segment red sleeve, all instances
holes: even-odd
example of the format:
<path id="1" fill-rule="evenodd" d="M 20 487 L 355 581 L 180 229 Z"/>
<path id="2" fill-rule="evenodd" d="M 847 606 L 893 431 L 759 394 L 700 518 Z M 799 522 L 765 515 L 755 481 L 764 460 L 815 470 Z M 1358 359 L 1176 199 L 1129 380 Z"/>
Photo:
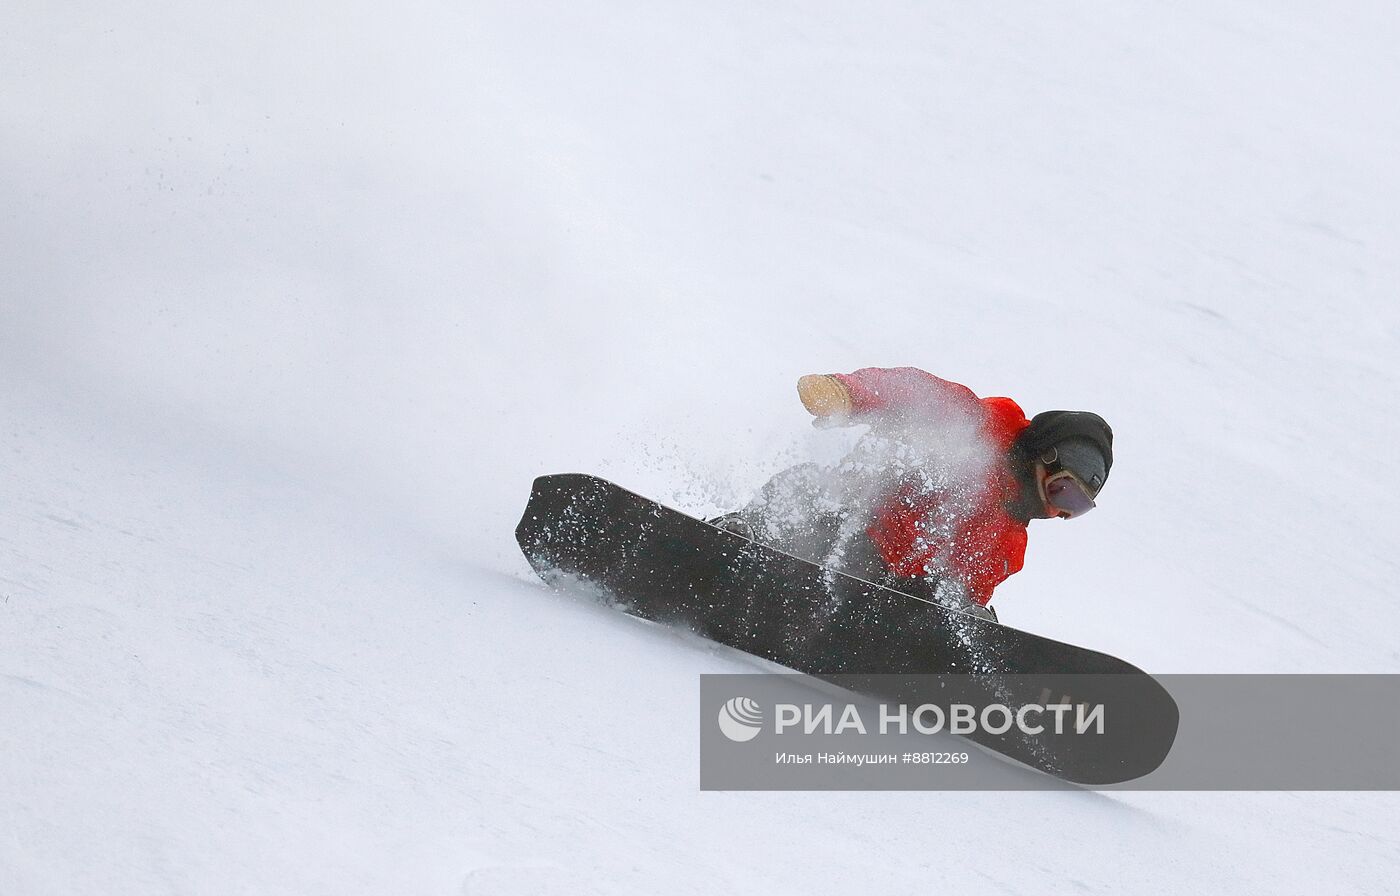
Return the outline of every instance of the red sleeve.
<path id="1" fill-rule="evenodd" d="M 976 395 L 965 386 L 938 377 L 916 368 L 864 368 L 849 374 L 835 374 L 836 378 L 847 388 L 852 400 L 854 420 L 869 415 L 951 411 L 971 412 L 980 410 L 980 403 Z"/>
<path id="2" fill-rule="evenodd" d="M 965 546 L 952 558 L 960 578 L 966 583 L 971 599 L 984 606 L 990 601 L 997 585 L 1022 569 L 1027 542 L 1027 533 L 1024 526 L 1008 525 L 1003 528 L 990 527 L 986 530 L 965 535 L 972 543 Z"/>

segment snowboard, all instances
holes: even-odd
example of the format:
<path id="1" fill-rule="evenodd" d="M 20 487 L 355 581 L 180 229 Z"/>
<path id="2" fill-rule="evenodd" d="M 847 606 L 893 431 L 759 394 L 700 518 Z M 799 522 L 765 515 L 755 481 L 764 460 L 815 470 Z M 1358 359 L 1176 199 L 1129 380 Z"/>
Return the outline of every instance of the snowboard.
<path id="1" fill-rule="evenodd" d="M 754 542 L 587 474 L 559 474 L 537 478 L 515 536 L 526 558 L 545 582 L 563 588 L 589 587 L 602 593 L 610 604 L 634 616 L 691 631 L 716 642 L 872 697 L 905 703 L 994 702 L 1012 705 L 1060 703 L 1102 705 L 1107 722 L 1101 734 L 1027 734 L 1016 727 L 999 735 L 980 730 L 964 736 L 1015 760 L 1076 784 L 1103 785 L 1125 782 L 1149 773 L 1163 761 L 1175 737 L 1179 712 L 1171 695 L 1144 671 L 1116 657 L 1031 634 L 874 584 Z"/>

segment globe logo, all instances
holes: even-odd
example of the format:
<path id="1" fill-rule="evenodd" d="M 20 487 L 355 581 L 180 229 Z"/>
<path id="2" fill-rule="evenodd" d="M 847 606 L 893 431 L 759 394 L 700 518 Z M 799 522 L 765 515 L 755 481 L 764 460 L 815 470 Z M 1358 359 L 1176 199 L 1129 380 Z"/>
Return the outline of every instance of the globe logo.
<path id="1" fill-rule="evenodd" d="M 727 701 L 721 708 L 718 715 L 718 722 L 721 732 L 730 740 L 736 742 L 748 742 L 760 733 L 762 722 L 762 710 L 760 705 L 749 697 L 736 697 Z"/>

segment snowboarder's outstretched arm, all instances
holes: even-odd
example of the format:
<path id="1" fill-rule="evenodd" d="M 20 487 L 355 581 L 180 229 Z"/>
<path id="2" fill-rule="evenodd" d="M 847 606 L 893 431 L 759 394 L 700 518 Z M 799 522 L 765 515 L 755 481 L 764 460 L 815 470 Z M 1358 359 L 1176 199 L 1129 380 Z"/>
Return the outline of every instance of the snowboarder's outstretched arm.
<path id="1" fill-rule="evenodd" d="M 808 411 L 819 418 L 832 424 L 869 422 L 878 417 L 900 418 L 912 415 L 960 413 L 981 413 L 981 403 L 976 395 L 966 387 L 911 367 L 897 368 L 864 368 L 849 374 L 805 375 L 798 380 L 799 397 Z"/>

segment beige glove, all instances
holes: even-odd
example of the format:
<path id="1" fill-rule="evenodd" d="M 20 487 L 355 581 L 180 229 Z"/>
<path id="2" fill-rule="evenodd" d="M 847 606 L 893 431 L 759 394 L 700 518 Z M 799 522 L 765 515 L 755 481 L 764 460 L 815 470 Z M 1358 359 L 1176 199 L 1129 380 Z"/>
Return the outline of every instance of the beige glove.
<path id="1" fill-rule="evenodd" d="M 844 384 L 833 375 L 805 375 L 798 380 L 797 387 L 799 397 L 807 410 L 819 418 L 845 418 L 853 411 L 853 403 L 849 392 Z"/>

